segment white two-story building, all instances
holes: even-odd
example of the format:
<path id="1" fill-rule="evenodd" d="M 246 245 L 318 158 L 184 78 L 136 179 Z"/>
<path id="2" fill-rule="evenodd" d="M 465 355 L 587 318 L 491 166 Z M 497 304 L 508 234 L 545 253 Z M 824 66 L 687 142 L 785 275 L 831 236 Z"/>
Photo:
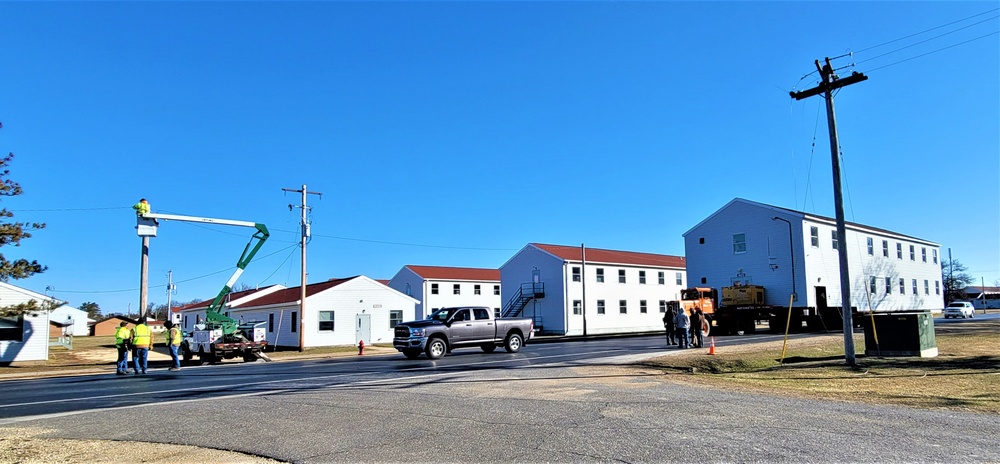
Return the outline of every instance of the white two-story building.
<path id="1" fill-rule="evenodd" d="M 543 334 L 576 335 L 662 331 L 667 301 L 678 300 L 682 289 L 687 285 L 684 257 L 647 253 L 531 243 L 527 245 L 504 264 L 500 269 L 505 316 L 533 317 L 536 330 Z"/>
<path id="2" fill-rule="evenodd" d="M 409 320 L 418 320 L 423 319 L 436 309 L 457 306 L 487 306 L 499 312 L 501 304 L 501 288 L 500 271 L 496 269 L 406 265 L 390 280 L 389 287 L 418 300 L 415 312 Z"/>
<path id="3" fill-rule="evenodd" d="M 736 198 L 684 233 L 687 274 L 691 286 L 706 286 L 718 289 L 738 283 L 764 286 L 766 304 L 786 307 L 794 294 L 794 306 L 824 309 L 842 307 L 838 247 L 847 247 L 851 306 L 860 311 L 940 310 L 944 305 L 939 245 L 926 240 L 862 224 L 846 223 L 846 236 L 842 240 L 837 236 L 836 221 L 830 218 Z"/>

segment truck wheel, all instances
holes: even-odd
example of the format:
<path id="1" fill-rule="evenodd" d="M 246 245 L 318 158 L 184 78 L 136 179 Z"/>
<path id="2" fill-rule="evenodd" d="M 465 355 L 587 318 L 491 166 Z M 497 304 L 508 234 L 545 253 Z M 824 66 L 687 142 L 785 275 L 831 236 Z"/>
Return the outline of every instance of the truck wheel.
<path id="1" fill-rule="evenodd" d="M 415 359 L 419 357 L 421 353 L 419 349 L 414 350 L 412 349 L 406 349 L 408 350 L 403 350 L 403 354 L 409 359 Z"/>
<path id="2" fill-rule="evenodd" d="M 515 333 L 509 335 L 505 341 L 505 350 L 509 353 L 517 353 L 521 348 L 523 344 L 523 340 L 522 335 Z"/>
<path id="3" fill-rule="evenodd" d="M 426 350 L 425 348 L 427 357 L 431 359 L 439 359 L 444 356 L 447 351 L 447 344 L 440 338 L 434 338 L 427 342 Z"/>
<path id="4" fill-rule="evenodd" d="M 495 351 L 497 347 L 495 344 L 491 343 L 487 343 L 482 345 L 481 344 L 481 349 L 486 353 L 491 353 Z"/>

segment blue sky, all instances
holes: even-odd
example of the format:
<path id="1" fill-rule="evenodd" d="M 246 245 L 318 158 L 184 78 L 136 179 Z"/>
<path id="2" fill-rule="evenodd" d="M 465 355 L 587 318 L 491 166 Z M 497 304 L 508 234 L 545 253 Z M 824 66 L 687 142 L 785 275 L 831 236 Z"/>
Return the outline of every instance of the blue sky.
<path id="1" fill-rule="evenodd" d="M 8 258 L 38 259 L 49 271 L 14 283 L 77 304 L 96 301 L 106 314 L 138 307 L 140 247 L 130 206 L 144 196 L 156 212 L 263 222 L 273 234 L 239 283 L 299 285 L 298 208 L 300 197 L 281 188 L 323 192 L 308 198 L 313 236 L 308 249 L 309 282 L 361 274 L 387 280 L 406 264 L 497 268 L 527 243 L 535 242 L 684 255 L 682 233 L 736 197 L 833 217 L 834 213 L 828 135 L 822 97 L 793 102 L 787 93 L 816 85 L 815 60 L 856 52 L 833 62 L 841 76 L 863 71 L 870 80 L 839 90 L 834 101 L 843 157 L 846 219 L 937 242 L 989 285 L 1000 279 L 1000 26 L 996 2 L 433 2 L 253 2 L 0 3 L 0 30 L 5 31 L 0 62 L 0 151 L 15 153 L 10 175 L 26 194 L 2 200 L 18 221 L 42 221 L 49 226 L 18 246 L 0 249 Z M 226 282 L 252 229 L 167 222 L 150 244 L 150 302 L 163 303 L 168 270 L 179 287 L 173 300 L 211 299 Z"/>

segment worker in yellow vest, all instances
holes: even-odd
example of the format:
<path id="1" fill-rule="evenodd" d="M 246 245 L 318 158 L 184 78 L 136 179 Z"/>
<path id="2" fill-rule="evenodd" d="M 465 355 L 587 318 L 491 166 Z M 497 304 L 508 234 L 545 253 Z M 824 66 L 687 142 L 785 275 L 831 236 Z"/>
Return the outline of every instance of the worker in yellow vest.
<path id="1" fill-rule="evenodd" d="M 132 330 L 126 326 L 129 324 L 123 320 L 115 331 L 117 354 L 118 352 L 116 367 L 117 365 L 117 375 L 123 375 L 127 374 L 128 368 L 128 352 L 130 349 L 132 334 Z"/>
<path id="2" fill-rule="evenodd" d="M 168 320 L 164 324 L 168 331 L 166 344 L 168 348 L 172 361 L 172 365 L 169 371 L 180 371 L 180 361 L 178 354 L 182 339 L 182 334 L 180 329 L 175 326 L 173 322 Z"/>
<path id="3" fill-rule="evenodd" d="M 149 349 L 153 346 L 153 341 L 151 329 L 146 325 L 146 316 L 141 316 L 139 322 L 132 331 L 132 344 L 135 350 L 133 356 L 134 368 L 135 374 L 146 374 L 147 370 L 147 361 Z"/>
<path id="4" fill-rule="evenodd" d="M 146 199 L 142 198 L 137 204 L 133 205 L 133 209 L 136 211 L 137 215 L 141 216 L 150 213 L 150 206 Z"/>

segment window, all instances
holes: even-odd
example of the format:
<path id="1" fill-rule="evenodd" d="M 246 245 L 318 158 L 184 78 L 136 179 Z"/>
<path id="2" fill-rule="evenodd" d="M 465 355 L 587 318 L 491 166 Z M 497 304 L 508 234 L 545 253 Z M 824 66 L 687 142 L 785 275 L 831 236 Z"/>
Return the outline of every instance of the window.
<path id="1" fill-rule="evenodd" d="M 290 330 L 292 333 L 296 333 L 298 328 L 298 313 L 296 312 L 292 312 L 291 315 L 291 321 Z"/>
<path id="2" fill-rule="evenodd" d="M 643 314 L 647 313 L 647 304 L 646 300 L 640 300 L 640 313 L 644 313 Z"/>
<path id="3" fill-rule="evenodd" d="M 4 316 L 0 317 L 0 340 L 7 341 L 14 341 L 19 342 L 23 341 L 24 333 L 24 315 L 17 315 L 15 316 Z"/>
<path id="4" fill-rule="evenodd" d="M 886 277 L 885 280 L 885 291 L 886 295 L 891 294 L 892 283 L 892 279 L 890 277 Z"/>
<path id="5" fill-rule="evenodd" d="M 402 322 L 403 310 L 389 310 L 389 328 L 393 328 Z"/>
<path id="6" fill-rule="evenodd" d="M 626 283 L 626 279 L 625 270 L 620 270 L 618 271 L 619 279 L 619 283 Z"/>
<path id="7" fill-rule="evenodd" d="M 627 314 L 627 301 L 625 300 L 620 300 L 619 302 L 620 310 L 620 314 Z"/>
<path id="8" fill-rule="evenodd" d="M 876 287 L 877 277 L 871 275 L 870 280 L 870 293 L 875 294 L 876 292 Z"/>
<path id="9" fill-rule="evenodd" d="M 939 281 L 935 281 L 935 293 L 936 295 L 940 295 L 940 283 Z"/>
<path id="10" fill-rule="evenodd" d="M 675 275 L 675 279 L 676 285 L 683 285 L 683 274 L 680 272 L 676 272 Z"/>
<path id="11" fill-rule="evenodd" d="M 642 284 L 646 284 L 646 275 L 645 271 L 640 270 L 639 273 L 639 283 Z"/>
<path id="12" fill-rule="evenodd" d="M 334 331 L 334 311 L 318 311 L 319 321 L 319 331 Z"/>
<path id="13" fill-rule="evenodd" d="M 581 268 L 579 267 L 573 267 L 572 270 L 572 281 L 576 282 L 580 282 L 581 280 Z"/>
<path id="14" fill-rule="evenodd" d="M 582 313 L 582 304 L 581 300 L 574 300 L 573 303 L 573 314 L 576 315 L 581 315 Z"/>
<path id="15" fill-rule="evenodd" d="M 819 247 L 819 236 L 818 227 L 814 226 L 810 227 L 811 242 L 811 246 L 817 248 Z"/>
<path id="16" fill-rule="evenodd" d="M 937 264 L 938 262 L 937 250 L 936 249 L 932 249 L 932 254 L 933 264 Z"/>
<path id="17" fill-rule="evenodd" d="M 874 251 L 874 245 L 872 237 L 868 237 L 867 240 L 867 251 L 868 255 L 873 255 Z"/>
<path id="18" fill-rule="evenodd" d="M 666 313 L 666 300 L 660 300 L 659 303 L 659 312 L 662 313 Z"/>
<path id="19" fill-rule="evenodd" d="M 922 262 L 926 263 L 927 261 L 927 257 L 926 248 L 924 247 L 921 248 Z"/>
<path id="20" fill-rule="evenodd" d="M 605 301 L 603 300 L 597 300 L 597 314 L 605 314 Z"/>
<path id="21" fill-rule="evenodd" d="M 888 258 L 889 254 L 888 240 L 883 240 L 882 243 L 883 256 Z"/>
<path id="22" fill-rule="evenodd" d="M 496 295 L 500 295 L 500 285 L 494 285 L 493 288 L 493 294 Z"/>
<path id="23" fill-rule="evenodd" d="M 665 272 L 659 271 L 658 274 L 658 284 L 661 285 L 665 285 Z"/>
<path id="24" fill-rule="evenodd" d="M 746 239 L 745 234 L 742 233 L 738 234 L 733 234 L 733 250 L 734 254 L 745 253 L 746 251 Z"/>
<path id="25" fill-rule="evenodd" d="M 485 308 L 473 308 L 473 314 L 476 320 L 490 320 L 489 314 L 489 310 Z"/>
<path id="26" fill-rule="evenodd" d="M 912 279 L 912 287 L 913 295 L 918 295 L 918 286 L 917 279 Z"/>
<path id="27" fill-rule="evenodd" d="M 274 313 L 270 313 L 269 315 L 268 324 L 268 332 L 273 334 L 274 330 Z"/>
<path id="28" fill-rule="evenodd" d="M 905 279 L 901 278 L 899 280 L 899 291 L 901 295 L 904 295 L 905 293 Z"/>
<path id="29" fill-rule="evenodd" d="M 456 295 L 461 295 L 460 284 L 454 284 L 453 287 L 453 294 Z"/>
<path id="30" fill-rule="evenodd" d="M 474 287 L 474 295 L 481 295 L 481 285 L 477 284 L 475 284 Z"/>
<path id="31" fill-rule="evenodd" d="M 839 249 L 839 245 L 838 234 L 836 230 L 832 230 L 834 231 L 831 231 L 831 237 L 832 249 Z"/>
<path id="32" fill-rule="evenodd" d="M 411 284 L 410 283 L 406 283 L 405 290 L 405 294 L 408 296 L 412 296 Z"/>
<path id="33" fill-rule="evenodd" d="M 914 245 L 910 245 L 909 248 L 909 253 L 910 259 L 911 261 L 915 261 L 915 247 Z"/>
<path id="34" fill-rule="evenodd" d="M 897 251 L 897 259 L 903 259 L 902 247 L 901 243 L 897 243 L 896 249 Z"/>
<path id="35" fill-rule="evenodd" d="M 702 238 L 699 238 L 699 244 L 704 244 L 705 242 L 705 241 L 704 237 L 700 237 Z"/>
<path id="36" fill-rule="evenodd" d="M 604 269 L 602 268 L 597 268 L 596 271 L 596 282 L 601 283 L 605 282 L 604 281 Z"/>
<path id="37" fill-rule="evenodd" d="M 923 282 L 924 286 L 925 295 L 929 295 L 929 281 L 925 279 Z"/>
<path id="38" fill-rule="evenodd" d="M 431 284 L 431 294 L 439 294 L 439 285 L 435 283 L 433 284 Z"/>

